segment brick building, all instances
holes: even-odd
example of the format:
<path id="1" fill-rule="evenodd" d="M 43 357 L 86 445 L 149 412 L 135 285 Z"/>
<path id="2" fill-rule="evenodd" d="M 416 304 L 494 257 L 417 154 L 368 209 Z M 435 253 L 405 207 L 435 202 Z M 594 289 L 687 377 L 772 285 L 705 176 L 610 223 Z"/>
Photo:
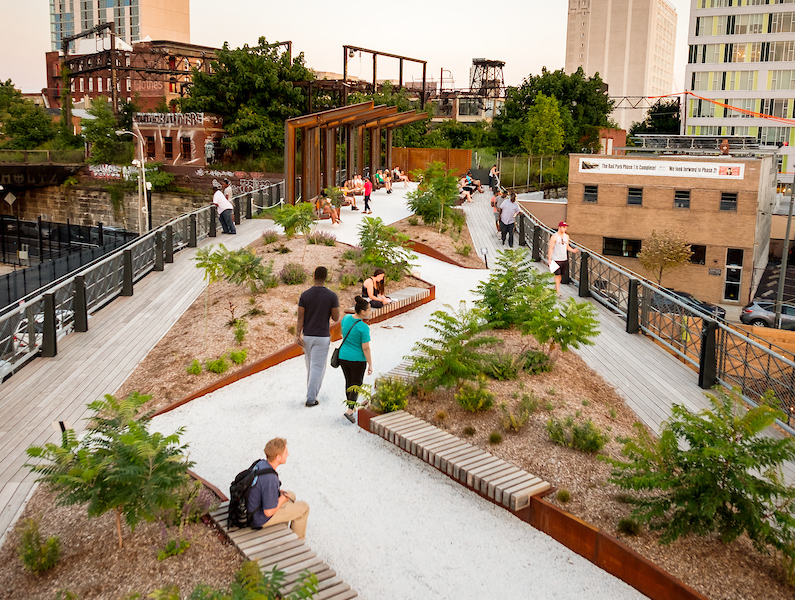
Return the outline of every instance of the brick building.
<path id="1" fill-rule="evenodd" d="M 172 165 L 184 165 L 205 166 L 212 163 L 214 158 L 220 158 L 220 140 L 224 133 L 222 117 L 207 113 L 136 113 L 133 118 L 133 131 L 144 139 L 144 150 L 146 160 Z"/>
<path id="2" fill-rule="evenodd" d="M 636 258 L 646 238 L 655 230 L 681 230 L 694 253 L 689 264 L 664 275 L 662 284 L 667 287 L 687 291 L 706 301 L 717 303 L 740 304 L 749 300 L 767 263 L 776 177 L 774 159 L 770 154 L 756 157 L 706 156 L 664 156 L 658 157 L 573 155 L 570 162 L 567 216 L 570 236 L 577 242 L 643 275 L 647 275 Z"/>

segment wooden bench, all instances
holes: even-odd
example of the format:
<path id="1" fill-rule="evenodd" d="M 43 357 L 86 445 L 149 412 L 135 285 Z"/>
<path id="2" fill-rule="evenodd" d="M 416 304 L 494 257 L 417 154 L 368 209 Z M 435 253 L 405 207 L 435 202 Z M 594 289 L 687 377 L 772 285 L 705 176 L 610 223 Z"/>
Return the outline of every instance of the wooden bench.
<path id="1" fill-rule="evenodd" d="M 404 411 L 398 411 L 370 418 L 370 431 L 433 466 L 454 479 L 512 511 L 519 511 L 529 506 L 531 497 L 547 492 L 552 488 L 551 484 L 444 431 Z"/>
<path id="2" fill-rule="evenodd" d="M 381 308 L 375 308 L 371 309 L 371 316 L 367 320 L 368 324 L 380 321 L 391 315 L 391 313 L 402 312 L 409 308 L 413 308 L 423 303 L 430 296 L 431 292 L 429 288 L 409 287 L 388 294 L 393 301 Z M 351 307 L 345 310 L 345 314 L 352 314 L 356 311 Z"/>
<path id="3" fill-rule="evenodd" d="M 257 561 L 263 572 L 275 569 L 285 573 L 285 586 L 281 592 L 288 594 L 297 587 L 301 575 L 306 571 L 315 574 L 318 580 L 318 592 L 313 596 L 313 600 L 349 600 L 358 596 L 357 592 L 353 590 L 320 558 L 310 549 L 305 540 L 299 539 L 286 524 L 280 524 L 258 530 L 247 528 L 227 528 L 228 502 L 223 502 L 218 509 L 209 514 L 212 519 L 244 556 L 248 560 Z"/>

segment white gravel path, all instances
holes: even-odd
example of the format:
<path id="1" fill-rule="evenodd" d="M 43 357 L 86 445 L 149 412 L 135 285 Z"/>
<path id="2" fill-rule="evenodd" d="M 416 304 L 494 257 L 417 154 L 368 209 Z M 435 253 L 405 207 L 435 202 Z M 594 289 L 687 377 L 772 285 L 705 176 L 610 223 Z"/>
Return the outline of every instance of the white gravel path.
<path id="1" fill-rule="evenodd" d="M 261 456 L 265 441 L 278 435 L 287 438 L 291 456 L 279 472 L 284 486 L 311 505 L 307 542 L 364 600 L 524 598 L 609 598 L 613 600 L 644 598 L 640 593 L 503 510 L 486 501 L 405 452 L 347 422 L 342 416 L 344 380 L 340 370 L 328 368 L 319 399 L 321 405 L 311 409 L 304 407 L 306 370 L 301 356 L 205 396 L 154 420 L 154 429 L 167 433 L 183 425 L 197 472 L 225 491 L 236 473 Z M 415 341 L 426 335 L 424 327 L 431 313 L 446 303 L 458 307 L 460 300 L 472 301 L 470 292 L 486 271 L 460 269 L 423 256 L 418 259 L 421 276 L 437 285 L 437 301 L 371 327 L 375 375 L 389 371 L 407 355 Z M 378 191 L 373 199 L 375 215 L 392 222 L 409 214 L 400 204 L 401 185 L 391 197 Z M 343 226 L 333 230 L 340 240 L 356 243 L 355 227 L 361 216 L 343 209 Z M 325 222 L 318 227 L 332 230 Z"/>

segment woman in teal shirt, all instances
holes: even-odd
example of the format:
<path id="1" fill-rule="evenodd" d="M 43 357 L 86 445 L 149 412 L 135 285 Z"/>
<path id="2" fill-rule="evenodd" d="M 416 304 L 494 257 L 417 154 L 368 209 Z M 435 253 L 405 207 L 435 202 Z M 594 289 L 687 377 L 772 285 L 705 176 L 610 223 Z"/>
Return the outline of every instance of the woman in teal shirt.
<path id="1" fill-rule="evenodd" d="M 356 422 L 354 410 L 358 399 L 358 393 L 348 389 L 352 386 L 362 386 L 366 369 L 368 376 L 373 373 L 370 349 L 370 328 L 363 320 L 368 318 L 371 310 L 369 302 L 360 296 L 355 297 L 355 315 L 345 315 L 342 321 L 341 327 L 343 339 L 339 354 L 339 362 L 345 378 L 346 402 L 348 409 L 344 415 L 352 424 Z"/>

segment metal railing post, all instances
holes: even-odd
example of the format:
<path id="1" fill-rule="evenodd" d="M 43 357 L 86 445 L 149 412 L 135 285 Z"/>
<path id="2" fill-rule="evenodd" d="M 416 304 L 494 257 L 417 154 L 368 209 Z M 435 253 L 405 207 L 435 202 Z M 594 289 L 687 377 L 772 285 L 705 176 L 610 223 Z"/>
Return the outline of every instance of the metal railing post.
<path id="1" fill-rule="evenodd" d="M 233 209 L 234 217 L 234 225 L 240 225 L 241 221 L 241 207 L 239 198 L 235 198 L 233 201 L 234 211 Z"/>
<path id="2" fill-rule="evenodd" d="M 208 232 L 209 237 L 217 237 L 217 221 L 218 217 L 217 214 L 217 210 L 213 209 L 210 210 L 210 214 L 209 233 Z"/>
<path id="3" fill-rule="evenodd" d="M 77 275 L 74 281 L 74 297 L 73 301 L 74 317 L 74 328 L 76 332 L 84 332 L 88 331 L 88 311 L 85 278 L 83 275 Z"/>
<path id="4" fill-rule="evenodd" d="M 174 253 L 173 242 L 173 226 L 169 224 L 166 228 L 165 241 L 165 263 L 173 263 L 174 261 L 173 257 Z"/>
<path id="5" fill-rule="evenodd" d="M 252 219 L 252 193 L 248 192 L 245 197 L 245 217 L 248 221 Z"/>
<path id="6" fill-rule="evenodd" d="M 535 262 L 541 262 L 541 229 L 539 225 L 534 225 L 533 233 L 532 256 L 532 260 Z"/>
<path id="7" fill-rule="evenodd" d="M 639 282 L 635 279 L 630 279 L 628 283 L 628 300 L 627 311 L 626 332 L 632 334 L 638 333 L 640 331 L 638 315 L 639 302 L 638 301 L 638 292 Z"/>
<path id="8" fill-rule="evenodd" d="M 164 243 L 162 230 L 158 230 L 155 234 L 155 254 L 154 271 L 164 271 Z"/>
<path id="9" fill-rule="evenodd" d="M 197 247 L 197 222 L 195 213 L 194 214 L 189 215 L 189 228 L 188 243 L 188 247 L 194 248 Z"/>
<path id="10" fill-rule="evenodd" d="M 520 212 L 518 216 L 519 218 L 519 246 L 527 246 L 525 235 L 526 221 L 526 216 Z"/>
<path id="11" fill-rule="evenodd" d="M 586 298 L 591 296 L 589 282 L 589 253 L 581 251 L 580 256 L 579 283 L 578 296 L 582 298 Z"/>
<path id="12" fill-rule="evenodd" d="M 133 268 L 132 249 L 126 249 L 123 253 L 123 276 L 121 296 L 133 296 Z"/>
<path id="13" fill-rule="evenodd" d="M 262 207 L 266 206 L 264 199 L 264 194 L 262 188 L 257 191 L 258 197 L 258 202 L 257 200 L 258 207 Z M 268 191 L 269 192 L 268 201 L 268 206 L 270 206 L 270 191 L 271 187 Z M 261 208 L 257 208 L 257 214 L 261 213 L 263 209 Z"/>
<path id="14" fill-rule="evenodd" d="M 698 383 L 700 388 L 705 389 L 711 389 L 717 382 L 717 368 L 716 335 L 718 327 L 716 322 L 705 319 L 702 331 L 699 367 L 699 378 Z"/>
<path id="15" fill-rule="evenodd" d="M 43 296 L 43 303 L 44 319 L 42 331 L 42 339 L 41 356 L 46 357 L 53 357 L 57 355 L 57 342 L 56 333 L 57 327 L 56 320 L 55 297 L 54 293 L 48 293 Z"/>

